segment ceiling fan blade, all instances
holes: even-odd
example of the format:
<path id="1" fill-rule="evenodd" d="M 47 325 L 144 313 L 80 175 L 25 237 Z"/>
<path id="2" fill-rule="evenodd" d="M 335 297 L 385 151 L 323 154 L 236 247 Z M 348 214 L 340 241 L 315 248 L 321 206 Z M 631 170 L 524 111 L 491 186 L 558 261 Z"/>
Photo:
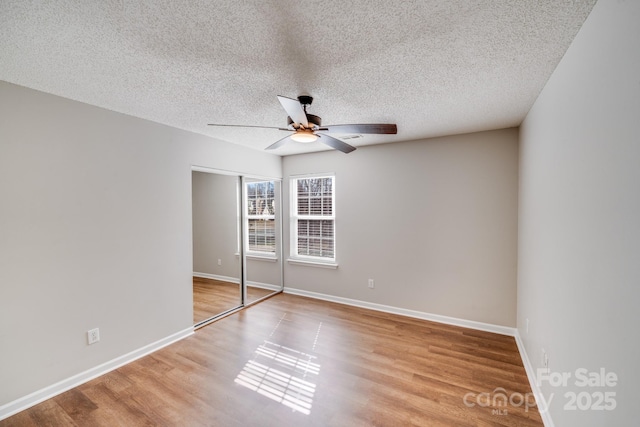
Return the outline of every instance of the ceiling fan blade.
<path id="1" fill-rule="evenodd" d="M 333 148 L 346 154 L 347 154 L 357 149 L 356 148 L 338 139 L 333 137 L 326 134 L 321 134 L 315 133 L 319 138 L 321 142 Z"/>
<path id="2" fill-rule="evenodd" d="M 292 141 L 291 136 L 291 135 L 288 136 L 283 138 L 277 141 L 271 145 L 265 148 L 265 150 L 269 150 L 276 149 Z"/>
<path id="3" fill-rule="evenodd" d="M 343 124 L 341 125 L 334 125 L 322 126 L 319 130 L 335 133 L 346 133 L 369 134 L 397 134 L 397 124 Z"/>
<path id="4" fill-rule="evenodd" d="M 294 121 L 293 122 L 301 125 L 308 129 L 309 125 L 306 114 L 299 100 L 286 97 L 278 95 L 278 99 L 290 118 Z"/>
<path id="5" fill-rule="evenodd" d="M 290 130 L 290 129 L 279 127 L 262 126 L 254 125 L 243 125 L 223 124 L 208 124 L 208 126 L 225 127 L 232 127 L 253 128 L 273 129 L 284 130 Z"/>

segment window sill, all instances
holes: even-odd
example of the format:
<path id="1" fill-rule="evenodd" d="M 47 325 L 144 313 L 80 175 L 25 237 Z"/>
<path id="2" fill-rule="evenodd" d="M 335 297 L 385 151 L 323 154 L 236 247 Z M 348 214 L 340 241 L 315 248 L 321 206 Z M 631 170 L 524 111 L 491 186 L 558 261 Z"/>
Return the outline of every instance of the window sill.
<path id="1" fill-rule="evenodd" d="M 278 259 L 275 255 L 273 256 L 266 255 L 250 254 L 246 254 L 246 259 L 262 261 L 268 262 L 272 262 L 274 263 L 278 261 Z M 237 252 L 234 256 L 238 257 L 241 255 Z"/>
<path id="2" fill-rule="evenodd" d="M 324 268 L 331 269 L 337 269 L 339 264 L 335 263 L 316 261 L 305 260 L 289 258 L 287 261 L 289 264 L 296 265 Z"/>

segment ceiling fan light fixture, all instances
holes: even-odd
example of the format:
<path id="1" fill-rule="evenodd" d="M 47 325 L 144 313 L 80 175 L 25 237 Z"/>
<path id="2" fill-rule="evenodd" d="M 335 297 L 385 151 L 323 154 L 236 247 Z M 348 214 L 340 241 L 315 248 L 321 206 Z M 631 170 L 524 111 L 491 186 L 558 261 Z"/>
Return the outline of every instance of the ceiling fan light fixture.
<path id="1" fill-rule="evenodd" d="M 222 126 L 245 127 L 276 129 L 293 133 L 279 140 L 265 148 L 265 150 L 274 150 L 291 141 L 303 143 L 311 143 L 318 140 L 322 136 L 321 143 L 346 154 L 356 150 L 356 147 L 350 145 L 342 140 L 360 138 L 364 134 L 397 134 L 397 124 L 346 124 L 322 126 L 320 117 L 307 113 L 307 108 L 311 103 L 313 99 L 310 95 L 304 95 L 298 96 L 298 100 L 278 95 L 277 97 L 281 105 L 287 114 L 287 128 L 264 126 L 219 124 L 208 124 L 212 126 Z M 331 132 L 343 135 L 341 139 L 331 136 Z"/>
<path id="2" fill-rule="evenodd" d="M 297 130 L 291 137 L 294 141 L 304 143 L 308 143 L 316 141 L 319 137 L 312 132 L 313 131 L 307 130 Z"/>

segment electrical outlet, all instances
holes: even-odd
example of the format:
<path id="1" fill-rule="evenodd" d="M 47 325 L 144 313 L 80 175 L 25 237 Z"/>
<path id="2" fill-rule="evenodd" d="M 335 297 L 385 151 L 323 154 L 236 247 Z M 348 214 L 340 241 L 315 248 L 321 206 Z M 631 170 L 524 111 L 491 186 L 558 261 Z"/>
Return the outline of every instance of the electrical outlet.
<path id="1" fill-rule="evenodd" d="M 220 259 L 219 258 L 217 262 L 219 267 L 220 266 L 222 265 L 222 260 Z"/>
<path id="2" fill-rule="evenodd" d="M 100 341 L 99 327 L 88 331 L 87 334 L 88 344 L 93 344 L 99 341 Z"/>
<path id="3" fill-rule="evenodd" d="M 368 288 L 373 289 L 374 289 L 375 285 L 374 284 L 374 280 L 372 279 L 368 279 Z"/>

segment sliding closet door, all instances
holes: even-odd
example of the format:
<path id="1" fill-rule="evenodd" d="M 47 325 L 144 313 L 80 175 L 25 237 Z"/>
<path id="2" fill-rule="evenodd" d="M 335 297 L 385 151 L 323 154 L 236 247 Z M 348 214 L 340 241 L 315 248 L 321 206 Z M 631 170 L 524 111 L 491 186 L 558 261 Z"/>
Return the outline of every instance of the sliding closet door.
<path id="1" fill-rule="evenodd" d="M 246 298 L 245 304 L 252 303 L 282 290 L 283 284 L 282 261 L 281 180 L 251 178 L 243 177 L 243 227 L 244 245 Z"/>
<path id="2" fill-rule="evenodd" d="M 242 306 L 242 272 L 240 250 L 240 177 L 236 176 L 198 171 L 192 171 L 193 237 L 193 284 L 194 306 L 194 324 L 198 324 L 219 315 Z"/>

